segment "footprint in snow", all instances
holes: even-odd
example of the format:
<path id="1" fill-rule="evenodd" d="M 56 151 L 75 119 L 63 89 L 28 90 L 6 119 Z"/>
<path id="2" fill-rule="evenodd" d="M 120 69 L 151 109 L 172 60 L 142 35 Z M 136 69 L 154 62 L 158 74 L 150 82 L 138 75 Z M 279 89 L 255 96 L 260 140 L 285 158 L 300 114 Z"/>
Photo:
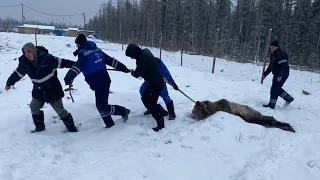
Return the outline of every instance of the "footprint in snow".
<path id="1" fill-rule="evenodd" d="M 307 163 L 307 165 L 311 168 L 316 168 L 320 170 L 320 160 L 309 160 Z"/>

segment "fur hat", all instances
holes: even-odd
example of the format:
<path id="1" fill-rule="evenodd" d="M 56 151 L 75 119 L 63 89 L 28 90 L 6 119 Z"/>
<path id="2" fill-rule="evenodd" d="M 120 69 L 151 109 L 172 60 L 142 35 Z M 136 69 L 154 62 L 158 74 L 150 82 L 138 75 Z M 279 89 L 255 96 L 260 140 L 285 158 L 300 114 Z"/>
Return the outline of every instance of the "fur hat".
<path id="1" fill-rule="evenodd" d="M 29 49 L 27 50 L 31 51 L 35 56 L 37 60 L 37 49 L 35 45 L 33 43 L 29 42 L 30 43 L 26 43 L 23 47 L 22 50 L 25 49 Z"/>

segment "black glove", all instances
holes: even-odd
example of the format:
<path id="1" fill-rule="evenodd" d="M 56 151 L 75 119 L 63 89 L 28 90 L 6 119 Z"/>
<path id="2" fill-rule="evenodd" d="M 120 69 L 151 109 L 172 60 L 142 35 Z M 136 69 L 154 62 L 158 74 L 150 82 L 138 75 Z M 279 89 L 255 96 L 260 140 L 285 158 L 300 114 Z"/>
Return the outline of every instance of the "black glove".
<path id="1" fill-rule="evenodd" d="M 65 85 L 69 85 L 72 84 L 72 81 L 70 81 L 66 79 L 64 79 Z"/>
<path id="2" fill-rule="evenodd" d="M 132 72 L 127 68 L 122 72 L 127 73 Z"/>
<path id="3" fill-rule="evenodd" d="M 79 52 L 78 48 L 77 51 L 76 49 L 73 53 L 74 56 L 77 56 Z"/>
<path id="4" fill-rule="evenodd" d="M 178 86 L 175 84 L 173 84 L 173 88 L 176 90 L 179 90 Z"/>

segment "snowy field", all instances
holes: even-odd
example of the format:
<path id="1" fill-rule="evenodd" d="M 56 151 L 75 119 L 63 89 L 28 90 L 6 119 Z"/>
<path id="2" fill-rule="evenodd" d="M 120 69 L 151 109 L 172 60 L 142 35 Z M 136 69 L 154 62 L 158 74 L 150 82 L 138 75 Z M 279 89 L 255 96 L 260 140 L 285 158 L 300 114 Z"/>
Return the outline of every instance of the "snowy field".
<path id="1" fill-rule="evenodd" d="M 114 116 L 116 126 L 106 130 L 95 106 L 94 94 L 84 80 L 83 75 L 79 75 L 73 84 L 76 89 L 73 93 L 74 103 L 69 99 L 68 92 L 63 100 L 67 110 L 71 112 L 77 125 L 81 124 L 77 133 L 62 133 L 64 126 L 51 107 L 47 105 L 43 108 L 45 115 L 46 131 L 34 134 L 28 132 L 34 128 L 28 104 L 31 102 L 32 84 L 27 75 L 9 91 L 5 91 L 4 87 L 7 79 L 17 66 L 23 44 L 34 41 L 34 35 L 0 33 L 0 140 L 0 180 L 103 180 L 198 180 L 320 180 L 320 75 L 306 72 L 293 71 L 284 87 L 296 100 L 286 109 L 282 108 L 284 102 L 280 97 L 275 110 L 267 109 L 260 106 L 268 102 L 272 75 L 268 76 L 263 85 L 260 85 L 261 67 L 250 64 L 240 64 L 219 59 L 217 61 L 215 74 L 211 74 L 212 57 L 184 55 L 184 65 L 180 67 L 180 52 L 163 52 L 163 59 L 181 90 L 195 100 L 208 100 L 213 101 L 223 98 L 250 106 L 264 114 L 273 116 L 278 120 L 290 123 L 296 130 L 296 134 L 276 129 L 267 129 L 261 126 L 247 123 L 238 117 L 220 112 L 203 121 L 196 122 L 188 117 L 194 105 L 192 101 L 170 87 L 170 95 L 174 101 L 177 117 L 175 121 L 165 120 L 166 128 L 158 133 L 153 132 L 151 128 L 157 124 L 152 117 L 142 115 L 145 109 L 140 99 L 139 88 L 143 81 L 121 72 L 109 72 L 112 79 L 111 90 L 115 93 L 110 95 L 109 103 L 123 105 L 131 110 L 128 122 L 124 124 L 119 117 Z M 38 45 L 44 45 L 55 56 L 76 60 L 72 53 L 75 49 L 74 38 L 38 35 Z M 119 44 L 105 43 L 97 41 L 97 45 L 106 52 L 131 68 L 135 69 L 135 61 L 127 57 Z M 63 85 L 63 79 L 68 69 L 61 69 L 57 72 Z M 159 57 L 159 49 L 150 48 L 155 55 Z M 302 88 L 312 94 L 308 96 L 301 93 Z M 158 101 L 165 107 L 161 97 Z M 71 49 L 65 46 L 71 43 Z"/>

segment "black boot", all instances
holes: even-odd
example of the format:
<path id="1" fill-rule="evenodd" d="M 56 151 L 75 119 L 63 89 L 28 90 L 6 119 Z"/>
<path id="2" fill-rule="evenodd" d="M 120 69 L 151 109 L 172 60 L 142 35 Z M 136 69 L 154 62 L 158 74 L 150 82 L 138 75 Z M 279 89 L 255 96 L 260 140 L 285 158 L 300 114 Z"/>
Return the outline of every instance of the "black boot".
<path id="1" fill-rule="evenodd" d="M 35 130 L 32 130 L 31 133 L 40 132 L 45 130 L 44 118 L 44 114 L 42 110 L 41 113 L 38 115 L 32 115 L 33 121 L 35 125 L 36 129 L 35 127 Z"/>
<path id="2" fill-rule="evenodd" d="M 70 132 L 76 132 L 78 131 L 74 124 L 74 121 L 72 116 L 69 112 L 69 115 L 65 118 L 62 119 L 63 122 L 69 131 Z"/>
<path id="3" fill-rule="evenodd" d="M 125 123 L 128 119 L 128 115 L 130 114 L 130 110 L 128 108 L 127 110 L 126 108 L 125 113 L 122 117 L 122 118 Z"/>
<path id="4" fill-rule="evenodd" d="M 267 108 L 268 108 L 268 107 L 272 109 L 275 109 L 275 104 L 271 103 L 267 103 L 269 104 L 265 104 L 262 106 Z"/>
<path id="5" fill-rule="evenodd" d="M 176 117 L 174 109 L 173 101 L 170 102 L 172 103 L 166 104 L 169 115 L 169 120 L 174 120 Z"/>
<path id="6" fill-rule="evenodd" d="M 293 99 L 295 98 L 291 97 L 288 93 L 287 96 L 284 97 L 285 102 L 286 101 L 284 105 L 284 106 L 288 106 L 288 105 L 295 100 Z"/>
<path id="7" fill-rule="evenodd" d="M 103 120 L 106 126 L 106 128 L 110 128 L 115 125 L 115 124 L 110 114 L 109 116 L 107 116 L 103 117 Z"/>
<path id="8" fill-rule="evenodd" d="M 158 105 L 159 111 L 162 116 L 168 116 L 168 112 L 159 104 Z M 147 109 L 144 113 L 144 115 L 148 115 L 152 113 L 148 110 Z"/>
<path id="9" fill-rule="evenodd" d="M 156 132 L 157 132 L 162 129 L 165 128 L 164 125 L 164 118 L 162 117 L 158 119 L 157 122 L 157 127 L 153 128 L 152 129 Z"/>

